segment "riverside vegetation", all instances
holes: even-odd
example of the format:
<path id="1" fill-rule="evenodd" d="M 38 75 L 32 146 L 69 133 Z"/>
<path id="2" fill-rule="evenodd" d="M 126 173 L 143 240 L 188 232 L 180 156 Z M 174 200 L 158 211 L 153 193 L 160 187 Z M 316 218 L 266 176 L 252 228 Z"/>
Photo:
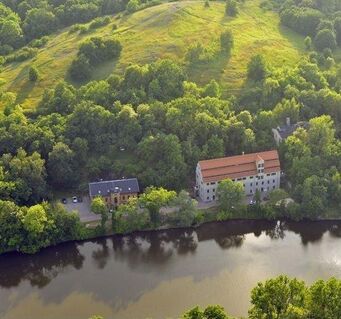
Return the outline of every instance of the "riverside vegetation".
<path id="1" fill-rule="evenodd" d="M 195 3 L 194 7 L 186 2 L 178 5 L 214 13 L 218 12 L 226 23 L 215 25 L 215 31 L 219 28 L 219 37 L 202 43 L 197 41 L 184 52 L 183 59 L 161 59 L 142 65 L 132 64 L 104 79 L 88 81 L 98 67 L 125 59 L 125 39 L 114 34 L 121 26 L 110 26 L 111 36 L 104 40 L 92 33 L 88 40 L 81 38 L 71 62 L 65 64 L 63 71 L 79 82 L 73 85 L 66 80 L 46 89 L 37 106 L 27 113 L 19 102 L 30 103 L 18 94 L 4 89 L 1 95 L 3 112 L 0 116 L 0 220 L 1 252 L 14 249 L 33 253 L 40 248 L 66 240 L 83 238 L 91 235 L 83 227 L 76 216 L 69 215 L 58 205 L 44 203 L 53 201 L 57 191 L 86 191 L 88 181 L 100 178 L 118 178 L 122 176 L 137 176 L 146 192 L 141 198 L 121 207 L 113 215 L 113 228 L 117 232 L 156 228 L 165 225 L 188 226 L 210 219 L 224 219 L 234 217 L 299 218 L 340 217 L 341 193 L 341 94 L 341 70 L 339 62 L 339 25 L 338 2 L 331 9 L 319 1 L 302 2 L 300 8 L 289 1 L 280 4 L 273 0 L 260 3 L 248 0 L 235 4 L 233 15 L 227 9 L 231 3 Z M 275 148 L 271 129 L 284 122 L 287 116 L 294 122 L 301 120 L 309 121 L 309 128 L 297 130 L 280 148 L 282 166 L 286 174 L 286 190 L 273 192 L 267 205 L 261 205 L 258 197 L 254 206 L 244 207 L 237 192 L 227 180 L 220 187 L 220 207 L 211 214 L 198 212 L 193 202 L 181 189 L 189 189 L 197 160 Z M 243 44 L 235 25 L 254 5 L 256 12 L 264 12 L 264 18 L 277 16 L 278 10 L 281 23 L 293 28 L 297 25 L 310 25 L 308 38 L 295 36 L 296 46 L 307 47 L 298 63 L 279 65 L 265 53 L 248 56 L 242 82 L 237 91 L 223 92 L 234 82 L 226 78 L 207 78 L 206 84 L 197 84 L 191 80 L 204 69 L 211 69 L 212 64 L 222 72 L 221 60 L 227 65 L 243 56 Z M 20 6 L 15 3 L 2 4 L 3 10 L 2 31 L 8 23 L 22 36 L 19 42 L 8 43 L 0 36 L 1 44 L 17 50 L 3 57 L 7 64 L 0 73 L 4 78 L 34 63 L 29 59 L 23 62 L 9 62 L 8 57 L 23 52 L 20 46 L 33 40 L 43 56 L 50 51 L 41 33 L 34 33 L 41 19 L 31 20 L 37 16 L 51 17 L 57 9 L 51 3 L 48 10 L 41 7 L 24 10 L 31 5 L 23 1 Z M 32 65 L 33 71 L 26 75 L 25 85 L 34 88 L 45 76 L 38 65 Z M 276 203 L 289 195 L 296 203 L 277 207 Z M 110 20 L 97 20 L 90 29 L 98 30 Z M 160 212 L 163 205 L 177 208 L 168 214 Z M 64 37 L 79 31 L 79 27 L 72 27 Z M 144 10 L 163 10 L 164 4 Z M 126 18 L 139 17 L 143 10 Z M 294 18 L 301 23 L 289 24 L 289 20 Z M 283 25 L 275 25 L 277 34 Z M 20 19 L 19 7 L 25 11 Z M 61 5 L 65 10 L 72 2 Z M 78 10 L 86 10 L 87 3 Z M 305 31 L 294 30 L 305 35 Z"/>
<path id="2" fill-rule="evenodd" d="M 291 279 L 286 276 L 279 276 L 279 277 L 267 280 L 264 283 L 260 282 L 251 292 L 251 307 L 249 310 L 247 318 L 252 319 L 329 319 L 341 318 L 341 281 L 331 277 L 328 281 L 319 280 L 308 287 L 303 281 L 295 279 Z M 184 313 L 181 317 L 183 319 L 234 319 L 225 312 L 224 308 L 218 305 L 211 305 L 204 308 L 196 307 Z M 89 319 L 104 319 L 100 316 L 94 316 Z"/>

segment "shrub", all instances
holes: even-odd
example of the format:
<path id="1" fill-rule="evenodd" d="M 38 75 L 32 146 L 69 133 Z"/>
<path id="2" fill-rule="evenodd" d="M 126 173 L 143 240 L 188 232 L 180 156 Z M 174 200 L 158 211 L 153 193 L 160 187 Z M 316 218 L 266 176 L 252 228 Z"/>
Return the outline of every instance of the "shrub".
<path id="1" fill-rule="evenodd" d="M 307 36 L 304 40 L 304 42 L 306 50 L 310 50 L 312 46 L 312 42 L 311 37 Z"/>
<path id="2" fill-rule="evenodd" d="M 234 17 L 238 14 L 238 10 L 237 3 L 235 0 L 227 0 L 226 2 L 226 6 L 225 11 L 228 16 L 230 16 Z"/>
<path id="3" fill-rule="evenodd" d="M 329 48 L 332 50 L 334 50 L 335 49 L 337 45 L 336 42 L 336 38 L 334 32 L 328 29 L 323 29 L 318 32 L 314 39 L 314 43 L 317 50 L 322 51 L 327 48 Z"/>
<path id="4" fill-rule="evenodd" d="M 39 39 L 35 39 L 33 40 L 29 43 L 29 47 L 36 48 L 40 48 L 46 45 L 49 39 L 49 37 L 47 36 L 43 36 L 43 37 Z"/>
<path id="5" fill-rule="evenodd" d="M 127 12 L 132 13 L 138 10 L 140 5 L 140 4 L 139 0 L 130 0 L 127 5 L 126 8 Z"/>
<path id="6" fill-rule="evenodd" d="M 229 54 L 232 49 L 234 45 L 234 41 L 232 32 L 229 30 L 225 30 L 225 31 L 221 33 L 220 39 L 221 47 L 221 51 L 225 52 Z"/>
<path id="7" fill-rule="evenodd" d="M 34 82 L 36 82 L 38 80 L 39 74 L 39 73 L 36 67 L 32 66 L 31 68 L 30 66 L 29 73 L 29 81 Z"/>
<path id="8" fill-rule="evenodd" d="M 111 20 L 110 17 L 106 16 L 107 17 L 99 17 L 95 19 L 90 23 L 89 28 L 90 29 L 95 29 L 106 25 L 110 23 Z"/>
<path id="9" fill-rule="evenodd" d="M 6 63 L 16 62 L 20 62 L 24 61 L 33 57 L 37 54 L 37 48 L 33 48 L 25 47 L 18 51 L 6 57 Z"/>
<path id="10" fill-rule="evenodd" d="M 69 73 L 72 79 L 76 81 L 85 81 L 89 79 L 91 75 L 92 71 L 92 68 L 89 62 L 88 58 L 83 55 L 79 55 L 76 59 L 72 61 L 69 71 Z"/>

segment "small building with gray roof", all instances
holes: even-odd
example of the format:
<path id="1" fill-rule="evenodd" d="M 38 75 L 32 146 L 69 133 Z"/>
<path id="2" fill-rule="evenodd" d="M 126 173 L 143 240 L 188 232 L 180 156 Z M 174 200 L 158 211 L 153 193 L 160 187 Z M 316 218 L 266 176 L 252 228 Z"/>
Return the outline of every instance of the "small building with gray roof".
<path id="1" fill-rule="evenodd" d="M 122 204 L 127 203 L 130 198 L 137 197 L 140 191 L 139 184 L 137 178 L 128 178 L 130 179 L 125 179 L 102 181 L 89 183 L 89 195 L 91 199 L 99 196 L 103 198 L 107 206 L 112 206 L 116 207 Z"/>

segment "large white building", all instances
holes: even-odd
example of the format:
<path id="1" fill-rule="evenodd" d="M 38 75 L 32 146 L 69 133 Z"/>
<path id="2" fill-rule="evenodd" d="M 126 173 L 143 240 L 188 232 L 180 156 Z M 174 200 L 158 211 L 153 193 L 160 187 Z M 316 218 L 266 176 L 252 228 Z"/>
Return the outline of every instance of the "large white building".
<path id="1" fill-rule="evenodd" d="M 196 186 L 200 199 L 206 202 L 217 200 L 217 195 L 216 195 L 218 184 L 221 181 L 228 178 L 235 182 L 239 182 L 243 184 L 246 195 L 251 196 L 255 194 L 257 190 L 264 193 L 276 189 L 280 187 L 280 176 L 281 174 L 279 156 L 277 150 L 273 150 L 263 152 L 233 156 L 229 157 L 207 160 L 199 161 L 196 170 Z"/>

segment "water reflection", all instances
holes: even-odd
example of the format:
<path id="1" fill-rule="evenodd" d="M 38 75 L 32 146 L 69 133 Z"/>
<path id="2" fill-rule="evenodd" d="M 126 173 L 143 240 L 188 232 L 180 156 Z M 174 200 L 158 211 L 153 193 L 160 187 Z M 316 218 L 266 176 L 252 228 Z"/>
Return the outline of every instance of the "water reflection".
<path id="1" fill-rule="evenodd" d="M 33 287 L 42 288 L 49 284 L 61 272 L 67 267 L 72 267 L 75 269 L 81 269 L 85 258 L 79 251 L 79 245 L 75 243 L 68 243 L 51 249 L 46 249 L 37 255 L 24 255 L 16 253 L 11 253 L 1 256 L 0 257 L 0 286 L 6 288 L 18 286 L 22 281 L 27 280 Z"/>
<path id="2" fill-rule="evenodd" d="M 134 310 L 147 308 L 142 302 L 148 295 L 160 298 L 158 302 L 161 306 L 167 292 L 174 291 L 174 295 L 198 288 L 196 299 L 208 300 L 208 296 L 201 290 L 208 290 L 213 301 L 225 295 L 220 290 L 220 284 L 224 281 L 224 287 L 235 286 L 235 294 L 244 299 L 241 303 L 243 312 L 248 302 L 249 290 L 256 281 L 284 272 L 299 276 L 307 276 L 307 279 L 329 275 L 335 275 L 335 271 L 340 267 L 341 254 L 338 249 L 341 235 L 341 222 L 301 222 L 229 221 L 229 222 L 205 224 L 197 229 L 178 229 L 154 232 L 141 232 L 128 236 L 116 236 L 79 243 L 69 243 L 46 249 L 34 256 L 30 256 L 13 253 L 0 256 L 0 317 L 4 317 L 9 310 L 16 308 L 21 300 L 39 300 L 40 309 L 47 308 L 51 303 L 63 306 L 71 300 L 78 300 L 80 308 L 83 299 L 95 306 L 99 301 L 103 307 L 128 318 L 127 311 L 135 304 L 140 306 Z M 42 317 L 43 309 L 38 313 L 32 314 L 32 319 L 53 318 L 46 312 Z M 320 246 L 314 249 L 302 250 L 308 243 Z M 185 301 L 190 305 L 196 302 L 186 295 Z M 236 297 L 225 296 L 228 303 Z M 291 257 L 294 252 L 297 257 L 294 264 Z M 162 307 L 174 307 L 169 301 Z M 178 283 L 170 288 L 164 284 Z M 202 287 L 207 280 L 206 289 Z"/>

